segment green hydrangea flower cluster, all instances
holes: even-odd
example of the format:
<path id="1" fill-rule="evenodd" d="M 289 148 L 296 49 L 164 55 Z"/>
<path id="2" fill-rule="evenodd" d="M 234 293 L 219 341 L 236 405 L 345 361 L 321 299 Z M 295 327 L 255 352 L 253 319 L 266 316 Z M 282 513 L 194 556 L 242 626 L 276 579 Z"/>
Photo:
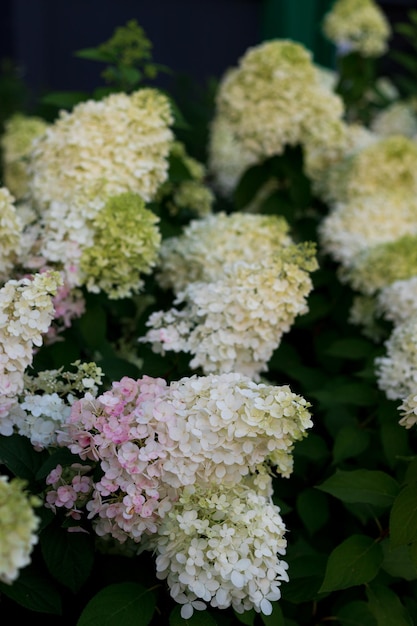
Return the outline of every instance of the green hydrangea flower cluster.
<path id="1" fill-rule="evenodd" d="M 106 203 L 93 220 L 94 237 L 92 245 L 84 249 L 80 261 L 80 268 L 85 277 L 87 289 L 92 292 L 104 291 L 112 299 L 127 297 L 139 292 L 144 283 L 140 275 L 150 273 L 156 262 L 161 240 L 160 231 L 156 225 L 159 219 L 154 213 L 145 207 L 145 203 L 139 195 L 129 192 L 110 197 Z"/>

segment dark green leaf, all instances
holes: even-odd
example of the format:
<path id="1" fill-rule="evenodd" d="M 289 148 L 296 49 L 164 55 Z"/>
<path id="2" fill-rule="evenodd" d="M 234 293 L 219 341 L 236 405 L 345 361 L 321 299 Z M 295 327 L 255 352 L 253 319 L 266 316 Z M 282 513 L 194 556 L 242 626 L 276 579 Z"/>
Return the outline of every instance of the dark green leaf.
<path id="1" fill-rule="evenodd" d="M 50 582 L 31 566 L 29 566 L 21 570 L 17 580 L 11 586 L 0 582 L 0 592 L 22 606 L 31 611 L 57 615 L 62 615 L 61 598 L 54 586 Z"/>
<path id="2" fill-rule="evenodd" d="M 310 534 L 314 534 L 318 530 L 323 527 L 329 518 L 329 510 L 327 498 L 323 493 L 313 489 L 306 489 L 297 496 L 296 507 L 298 514 Z"/>
<path id="3" fill-rule="evenodd" d="M 185 180 L 189 180 L 191 177 L 190 172 L 183 160 L 175 155 L 171 154 L 169 158 L 169 178 L 170 182 L 181 182 Z"/>
<path id="4" fill-rule="evenodd" d="M 390 589 L 386 586 L 373 584 L 366 589 L 370 610 L 375 617 L 377 621 L 378 626 L 413 626 L 414 622 L 408 613 L 397 595 Z"/>
<path id="5" fill-rule="evenodd" d="M 353 601 L 343 606 L 336 614 L 341 626 L 378 626 L 376 621 L 369 608 L 367 603 L 362 601 Z"/>
<path id="6" fill-rule="evenodd" d="M 403 488 L 396 498 L 394 502 L 391 510 L 389 523 L 391 540 L 393 546 L 403 545 L 417 541 L 417 482 Z"/>
<path id="7" fill-rule="evenodd" d="M 234 204 L 237 210 L 241 210 L 251 202 L 262 187 L 270 178 L 270 173 L 267 167 L 265 167 L 262 165 L 256 165 L 249 168 L 245 171 L 234 191 Z"/>
<path id="8" fill-rule="evenodd" d="M 334 384 L 331 389 L 324 389 L 320 391 L 311 392 L 311 395 L 326 406 L 329 406 L 333 404 L 347 404 L 359 406 L 371 406 L 375 404 L 377 395 L 377 391 L 371 386 L 364 383 L 348 382 L 341 384 Z"/>
<path id="9" fill-rule="evenodd" d="M 180 614 L 181 608 L 180 606 L 176 606 L 170 614 L 169 619 L 169 626 L 217 626 L 217 622 L 213 616 L 206 611 L 194 611 L 193 615 L 188 619 L 183 619 Z"/>
<path id="10" fill-rule="evenodd" d="M 346 359 L 352 359 L 352 360 L 365 358 L 374 351 L 374 347 L 370 342 L 365 339 L 352 337 L 353 338 L 343 338 L 335 340 L 325 351 L 329 355 Z"/>
<path id="11" fill-rule="evenodd" d="M 337 463 L 345 459 L 354 457 L 362 453 L 369 446 L 370 436 L 368 432 L 358 427 L 358 425 L 348 425 L 341 428 L 338 432 L 335 438 L 333 452 L 334 462 Z"/>
<path id="12" fill-rule="evenodd" d="M 329 454 L 325 440 L 317 434 L 313 432 L 310 432 L 307 437 L 295 443 L 294 456 L 303 456 L 317 463 L 321 462 L 325 462 Z"/>
<path id="13" fill-rule="evenodd" d="M 282 610 L 278 602 L 273 602 L 272 605 L 273 609 L 271 615 L 267 615 L 261 614 L 260 615 L 261 620 L 264 626 L 286 626 L 287 622 L 284 617 Z"/>
<path id="14" fill-rule="evenodd" d="M 67 448 L 60 448 L 53 452 L 51 451 L 49 456 L 45 459 L 43 463 L 37 472 L 36 477 L 37 480 L 41 480 L 45 479 L 48 474 L 59 465 L 63 467 L 68 466 L 74 463 L 83 463 L 83 462 L 79 456 L 74 454 Z M 84 462 L 87 464 L 90 462 Z"/>
<path id="15" fill-rule="evenodd" d="M 391 506 L 398 492 L 399 487 L 397 481 L 389 475 L 381 471 L 361 469 L 359 470 L 345 471 L 337 469 L 335 473 L 321 484 L 316 487 L 345 502 L 356 503 L 363 503 L 380 507 L 387 507 Z"/>
<path id="16" fill-rule="evenodd" d="M 289 582 L 282 585 L 281 589 L 283 598 L 293 603 L 300 603 L 316 599 L 322 582 L 327 558 L 323 555 L 312 555 L 304 554 L 294 558 L 288 554 L 287 560 L 289 567 Z"/>
<path id="17" fill-rule="evenodd" d="M 61 528 L 50 526 L 40 536 L 40 541 L 42 553 L 46 564 L 51 575 L 63 585 L 68 587 L 75 593 L 80 590 L 81 586 L 84 584 L 91 572 L 94 560 L 94 543 L 91 537 L 85 533 L 77 532 L 69 532 Z"/>
<path id="18" fill-rule="evenodd" d="M 394 467 L 403 462 L 400 460 L 410 454 L 409 445 L 409 439 L 407 430 L 396 421 L 393 423 L 383 423 L 380 427 L 380 436 L 384 452 L 390 467 Z"/>
<path id="19" fill-rule="evenodd" d="M 15 434 L 10 436 L 0 436 L 0 463 L 5 465 L 13 474 L 30 482 L 34 481 L 40 466 L 42 465 L 45 459 L 45 453 L 35 451 L 29 439 L 20 435 Z"/>
<path id="20" fill-rule="evenodd" d="M 245 611 L 244 613 L 238 613 L 234 610 L 234 614 L 237 621 L 245 625 L 246 626 L 254 626 L 256 615 L 257 615 L 254 609 L 253 609 L 249 611 Z"/>
<path id="21" fill-rule="evenodd" d="M 417 579 L 417 567 L 411 555 L 409 546 L 403 545 L 396 547 L 392 546 L 390 539 L 387 539 L 382 542 L 382 546 L 384 557 L 382 568 L 393 577 L 396 577 L 405 580 L 413 580 Z"/>
<path id="22" fill-rule="evenodd" d="M 151 621 L 155 608 L 155 598 L 153 592 L 136 583 L 127 582 L 125 583 L 113 584 L 101 590 L 90 600 L 80 616 L 76 626 L 133 626 L 147 626 Z"/>
<path id="23" fill-rule="evenodd" d="M 85 59 L 103 62 L 112 62 L 113 58 L 109 53 L 100 50 L 96 48 L 88 48 L 82 49 L 74 52 L 74 56 Z"/>
<path id="24" fill-rule="evenodd" d="M 368 536 L 355 534 L 351 536 L 335 548 L 331 553 L 328 560 L 324 580 L 319 592 L 329 592 L 348 588 L 367 583 L 374 579 L 380 568 L 383 558 L 381 546 Z"/>
<path id="25" fill-rule="evenodd" d="M 85 92 L 77 91 L 69 91 L 67 92 L 64 91 L 60 92 L 51 92 L 47 94 L 40 99 L 43 104 L 51 105 L 55 106 L 61 109 L 70 110 L 77 104 L 86 100 L 89 98 L 89 94 Z"/>
<path id="26" fill-rule="evenodd" d="M 100 305 L 91 303 L 88 307 L 84 315 L 77 321 L 77 325 L 87 346 L 93 349 L 100 349 L 101 345 L 106 341 L 107 323 L 105 312 L 103 308 Z"/>

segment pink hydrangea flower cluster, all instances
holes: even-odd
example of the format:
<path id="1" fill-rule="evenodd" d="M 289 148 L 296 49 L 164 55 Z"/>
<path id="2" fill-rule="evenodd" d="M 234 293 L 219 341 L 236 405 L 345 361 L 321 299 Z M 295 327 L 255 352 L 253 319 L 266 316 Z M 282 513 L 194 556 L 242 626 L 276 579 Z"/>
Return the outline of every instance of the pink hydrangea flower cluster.
<path id="1" fill-rule="evenodd" d="M 113 384 L 111 389 L 96 397 L 90 393 L 73 403 L 69 419 L 58 438 L 58 443 L 84 459 L 98 462 L 103 474 L 96 483 L 86 508 L 98 535 L 112 537 L 123 543 L 128 538 L 140 543 L 142 536 L 157 533 L 161 521 L 177 500 L 185 486 L 198 485 L 204 489 L 220 482 L 232 487 L 251 475 L 264 472 L 271 465 L 285 477 L 292 472 L 292 452 L 295 441 L 302 439 L 312 423 L 306 400 L 290 391 L 288 386 L 277 387 L 261 383 L 257 384 L 242 374 L 234 373 L 202 377 L 194 376 L 167 384 L 166 380 L 145 376 L 137 381 L 126 376 Z"/>

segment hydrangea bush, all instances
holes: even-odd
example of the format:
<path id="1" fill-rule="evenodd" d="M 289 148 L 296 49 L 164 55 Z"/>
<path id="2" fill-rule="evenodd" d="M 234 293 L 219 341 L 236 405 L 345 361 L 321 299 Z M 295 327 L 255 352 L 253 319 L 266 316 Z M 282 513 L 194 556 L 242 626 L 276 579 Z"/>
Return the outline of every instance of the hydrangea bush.
<path id="1" fill-rule="evenodd" d="M 338 48 L 337 68 L 327 71 L 315 64 L 311 53 L 299 43 L 279 39 L 253 46 L 219 80 L 213 102 L 206 112 L 206 163 L 194 154 L 193 128 L 181 117 L 181 104 L 149 83 L 163 68 L 152 62 L 151 43 L 133 20 L 96 48 L 79 51 L 79 56 L 104 63 L 105 86 L 90 94 L 49 94 L 44 100 L 61 108 L 48 120 L 33 112 L 14 112 L 2 128 L 2 177 L 0 190 L 0 597 L 5 615 L 67 626 L 131 625 L 306 626 L 333 623 L 343 626 L 410 626 L 417 622 L 417 308 L 416 209 L 417 119 L 413 101 L 377 72 L 377 58 L 388 53 L 389 28 L 379 7 L 370 0 L 339 0 L 325 18 L 322 31 Z M 372 69 L 364 81 L 357 66 Z"/>

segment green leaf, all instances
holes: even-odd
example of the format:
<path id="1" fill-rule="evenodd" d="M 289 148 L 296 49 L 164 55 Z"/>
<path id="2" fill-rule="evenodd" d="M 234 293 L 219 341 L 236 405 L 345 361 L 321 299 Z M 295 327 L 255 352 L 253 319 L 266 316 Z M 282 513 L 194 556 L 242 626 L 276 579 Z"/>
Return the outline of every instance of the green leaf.
<path id="1" fill-rule="evenodd" d="M 317 489 L 327 492 L 345 502 L 356 503 L 363 503 L 380 507 L 387 507 L 391 506 L 398 492 L 399 487 L 397 481 L 389 475 L 381 471 L 361 469 L 359 470 L 345 471 L 337 469 L 335 473 L 320 485 L 316 486 Z"/>
<path id="2" fill-rule="evenodd" d="M 417 566 L 412 557 L 410 547 L 406 545 L 397 546 L 397 547 L 392 546 L 390 539 L 387 539 L 382 542 L 382 547 L 384 556 L 384 560 L 381 568 L 393 577 L 411 581 L 417 579 Z"/>
<path id="3" fill-rule="evenodd" d="M 289 565 L 289 581 L 281 586 L 282 598 L 296 604 L 316 599 L 322 582 L 327 558 L 323 555 L 309 554 L 305 554 L 295 557 L 287 554 L 287 561 Z"/>
<path id="4" fill-rule="evenodd" d="M 217 622 L 211 614 L 206 611 L 194 611 L 193 615 L 188 619 L 183 619 L 180 614 L 181 608 L 178 604 L 170 613 L 169 620 L 169 626 L 217 626 Z"/>
<path id="5" fill-rule="evenodd" d="M 189 180 L 191 177 L 190 172 L 183 160 L 175 155 L 171 154 L 169 157 L 169 182 L 181 182 L 185 180 Z"/>
<path id="6" fill-rule="evenodd" d="M 81 332 L 83 339 L 90 348 L 99 350 L 102 344 L 106 342 L 107 322 L 105 312 L 103 308 L 99 304 L 93 303 L 88 303 L 87 309 L 83 316 L 77 321 L 77 327 Z"/>
<path id="7" fill-rule="evenodd" d="M 249 611 L 245 611 L 244 613 L 238 613 L 235 611 L 233 611 L 235 616 L 236 620 L 243 624 L 247 626 L 254 626 L 256 615 L 257 615 L 254 609 L 253 609 Z"/>
<path id="8" fill-rule="evenodd" d="M 156 601 L 153 592 L 136 583 L 130 582 L 110 585 L 97 593 L 88 603 L 77 622 L 76 626 L 133 626 L 147 626 L 151 621 L 155 608 Z"/>
<path id="9" fill-rule="evenodd" d="M 10 585 L 0 583 L 0 592 L 20 605 L 31 611 L 57 615 L 62 615 L 61 598 L 54 586 L 44 577 L 30 565 L 19 572 L 19 578 Z"/>
<path id="10" fill-rule="evenodd" d="M 255 197 L 257 193 L 261 188 L 271 177 L 268 167 L 264 167 L 261 163 L 261 165 L 256 165 L 249 168 L 243 173 L 234 192 L 234 203 L 236 210 L 240 210 L 250 203 Z"/>
<path id="11" fill-rule="evenodd" d="M 391 541 L 393 546 L 403 545 L 417 541 L 417 482 L 403 488 L 394 501 L 390 514 L 389 524 Z"/>
<path id="12" fill-rule="evenodd" d="M 363 452 L 368 447 L 370 440 L 370 434 L 366 431 L 359 428 L 356 424 L 342 427 L 338 432 L 335 438 L 333 452 L 334 463 L 338 463 L 343 460 L 357 456 Z"/>
<path id="13" fill-rule="evenodd" d="M 353 337 L 349 338 L 343 338 L 335 340 L 325 351 L 326 354 L 336 357 L 355 360 L 365 358 L 371 354 L 374 350 L 373 344 L 365 339 Z"/>
<path id="14" fill-rule="evenodd" d="M 39 468 L 43 464 L 45 457 L 45 453 L 35 451 L 29 439 L 16 433 L 10 436 L 0 436 L 0 463 L 5 465 L 14 475 L 26 480 L 30 482 L 34 481 Z"/>
<path id="15" fill-rule="evenodd" d="M 265 615 L 261 613 L 260 616 L 261 620 L 265 626 L 285 626 L 287 622 L 284 618 L 282 610 L 278 602 L 272 602 L 272 613 L 269 615 Z"/>
<path id="16" fill-rule="evenodd" d="M 51 92 L 42 97 L 40 101 L 42 104 L 51 105 L 55 106 L 61 109 L 70 110 L 77 104 L 86 100 L 89 98 L 89 94 L 85 92 L 77 91 L 58 91 L 56 92 Z"/>
<path id="17" fill-rule="evenodd" d="M 336 614 L 341 626 L 377 626 L 377 623 L 370 610 L 367 603 L 362 601 L 354 601 L 347 604 L 341 609 Z"/>
<path id="18" fill-rule="evenodd" d="M 91 60 L 108 63 L 113 60 L 112 56 L 107 53 L 96 48 L 87 48 L 85 49 L 78 50 L 74 52 L 74 56 L 85 59 Z"/>
<path id="19" fill-rule="evenodd" d="M 366 591 L 370 610 L 375 617 L 377 621 L 378 626 L 412 626 L 414 622 L 411 618 L 397 595 L 392 590 L 385 586 L 378 584 L 373 584 L 368 587 Z"/>
<path id="20" fill-rule="evenodd" d="M 58 527 L 50 526 L 40 534 L 40 542 L 42 554 L 49 571 L 54 578 L 75 593 L 78 592 L 91 573 L 94 561 L 94 542 L 90 536 L 80 532 L 74 533 Z"/>
<path id="21" fill-rule="evenodd" d="M 371 538 L 364 535 L 356 534 L 345 540 L 332 551 L 328 560 L 324 580 L 319 592 L 329 592 L 337 590 L 347 589 L 351 587 L 367 583 L 374 579 L 378 572 L 383 559 L 382 547 Z"/>
<path id="22" fill-rule="evenodd" d="M 74 454 L 67 448 L 59 448 L 55 451 L 53 453 L 51 448 L 50 454 L 38 470 L 36 476 L 36 480 L 44 480 L 49 473 L 59 465 L 63 467 L 68 466 L 74 463 L 83 464 L 84 462 L 87 466 L 92 461 L 83 461 L 78 455 Z"/>
<path id="23" fill-rule="evenodd" d="M 299 516 L 310 534 L 313 534 L 325 525 L 329 518 L 329 510 L 327 498 L 323 493 L 313 489 L 306 489 L 298 495 L 296 503 L 296 508 Z"/>
<path id="24" fill-rule="evenodd" d="M 311 392 L 311 395 L 324 405 L 329 406 L 337 404 L 345 404 L 359 406 L 371 406 L 375 404 L 377 396 L 377 392 L 374 387 L 360 382 L 346 382 L 333 384 L 330 389 L 324 389 L 321 391 Z"/>
<path id="25" fill-rule="evenodd" d="M 294 454 L 295 457 L 301 456 L 317 463 L 325 462 L 329 455 L 329 453 L 325 439 L 313 432 L 308 434 L 308 436 L 301 440 L 295 443 Z"/>
<path id="26" fill-rule="evenodd" d="M 391 467 L 395 467 L 400 463 L 402 459 L 410 453 L 409 446 L 409 439 L 407 430 L 396 421 L 393 423 L 382 423 L 379 430 L 384 453 L 390 466 Z"/>

